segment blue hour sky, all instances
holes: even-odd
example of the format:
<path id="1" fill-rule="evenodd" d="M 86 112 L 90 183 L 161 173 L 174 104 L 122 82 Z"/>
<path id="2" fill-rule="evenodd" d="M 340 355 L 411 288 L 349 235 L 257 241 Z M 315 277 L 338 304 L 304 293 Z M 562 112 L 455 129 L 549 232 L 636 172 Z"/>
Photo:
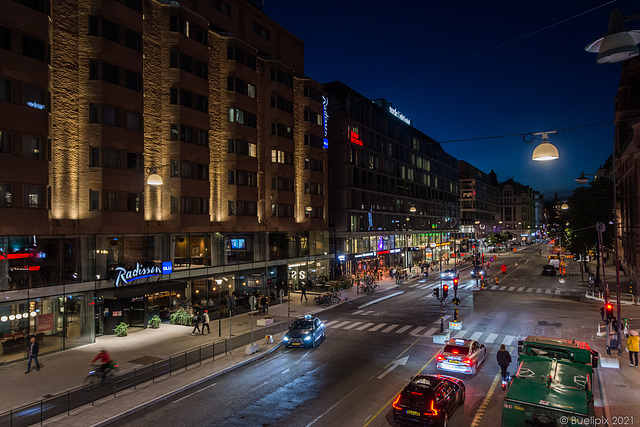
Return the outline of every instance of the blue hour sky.
<path id="1" fill-rule="evenodd" d="M 584 47 L 605 33 L 611 9 L 620 8 L 625 16 L 640 13 L 640 4 L 629 0 L 607 1 L 584 0 L 488 1 L 448 1 L 408 0 L 393 2 L 378 0 L 326 0 L 319 2 L 292 0 L 265 0 L 264 12 L 305 43 L 305 74 L 320 83 L 340 80 L 369 99 L 384 98 L 411 120 L 414 127 L 440 142 L 448 153 L 488 173 L 493 168 L 501 181 L 511 178 L 540 192 L 549 200 L 557 193 L 565 200 L 578 185 L 574 180 L 582 172 L 594 174 L 612 152 L 614 105 L 621 64 L 598 65 L 595 54 L 584 52 Z M 523 141 L 522 134 L 566 129 L 549 140 L 558 148 L 560 159 L 548 162 L 533 162 L 531 155 L 540 138 L 529 144 Z M 640 21 L 626 23 L 628 29 L 640 29 Z"/>

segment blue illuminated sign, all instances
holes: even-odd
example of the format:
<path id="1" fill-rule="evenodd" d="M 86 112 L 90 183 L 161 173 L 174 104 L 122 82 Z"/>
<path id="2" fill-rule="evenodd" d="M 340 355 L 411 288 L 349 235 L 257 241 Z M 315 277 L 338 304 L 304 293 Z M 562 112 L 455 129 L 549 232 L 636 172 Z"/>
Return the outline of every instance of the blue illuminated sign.
<path id="1" fill-rule="evenodd" d="M 167 274 L 171 274 L 172 272 L 172 261 L 162 262 L 162 274 L 166 275 Z"/>

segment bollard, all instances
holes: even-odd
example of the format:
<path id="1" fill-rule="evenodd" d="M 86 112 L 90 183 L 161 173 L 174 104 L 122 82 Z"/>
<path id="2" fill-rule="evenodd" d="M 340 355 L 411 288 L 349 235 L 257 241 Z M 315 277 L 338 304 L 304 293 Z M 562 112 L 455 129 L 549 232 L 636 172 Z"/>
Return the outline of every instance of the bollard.
<path id="1" fill-rule="evenodd" d="M 267 344 L 273 343 L 274 342 L 273 339 L 272 335 L 266 335 L 265 338 Z"/>

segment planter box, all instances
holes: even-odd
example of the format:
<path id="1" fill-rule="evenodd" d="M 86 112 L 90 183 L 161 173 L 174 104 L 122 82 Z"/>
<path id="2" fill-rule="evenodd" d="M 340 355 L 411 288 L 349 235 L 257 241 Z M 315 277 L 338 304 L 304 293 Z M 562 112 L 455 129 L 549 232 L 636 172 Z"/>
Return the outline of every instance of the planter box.
<path id="1" fill-rule="evenodd" d="M 257 321 L 257 325 L 260 326 L 267 326 L 273 324 L 273 319 L 271 318 L 265 318 L 263 319 L 258 319 Z"/>
<path id="2" fill-rule="evenodd" d="M 445 344 L 450 338 L 450 332 L 446 332 L 442 333 L 437 333 L 433 335 L 433 342 L 437 344 Z"/>

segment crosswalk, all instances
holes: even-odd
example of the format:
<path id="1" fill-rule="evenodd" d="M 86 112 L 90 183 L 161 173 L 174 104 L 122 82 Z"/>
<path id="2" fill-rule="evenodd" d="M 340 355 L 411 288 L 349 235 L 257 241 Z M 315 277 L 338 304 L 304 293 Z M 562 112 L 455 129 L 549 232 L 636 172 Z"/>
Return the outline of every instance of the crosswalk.
<path id="1" fill-rule="evenodd" d="M 405 334 L 416 337 L 430 337 L 440 331 L 439 322 L 439 318 L 435 323 L 439 325 L 423 326 L 409 325 L 370 322 L 335 320 L 325 322 L 325 327 L 328 330 L 338 329 L 372 332 L 377 332 L 383 334 Z M 510 345 L 514 343 L 519 337 L 507 334 L 490 333 L 479 331 L 472 331 L 460 330 L 451 332 L 451 338 L 461 338 L 474 340 L 486 344 L 501 344 Z M 374 312 L 361 310 L 354 313 L 356 314 L 367 315 Z"/>
<path id="2" fill-rule="evenodd" d="M 544 288 L 539 288 L 523 286 L 507 286 L 497 284 L 499 285 L 489 285 L 485 286 L 485 290 L 497 291 L 516 292 L 541 294 L 552 295 L 567 295 L 574 292 L 571 290 L 567 290 Z M 418 282 L 407 287 L 430 291 L 440 286 L 440 282 L 430 283 L 425 283 L 423 280 Z M 464 289 L 469 290 L 478 288 L 474 282 L 471 282 L 464 285 L 460 285 L 458 289 Z"/>

